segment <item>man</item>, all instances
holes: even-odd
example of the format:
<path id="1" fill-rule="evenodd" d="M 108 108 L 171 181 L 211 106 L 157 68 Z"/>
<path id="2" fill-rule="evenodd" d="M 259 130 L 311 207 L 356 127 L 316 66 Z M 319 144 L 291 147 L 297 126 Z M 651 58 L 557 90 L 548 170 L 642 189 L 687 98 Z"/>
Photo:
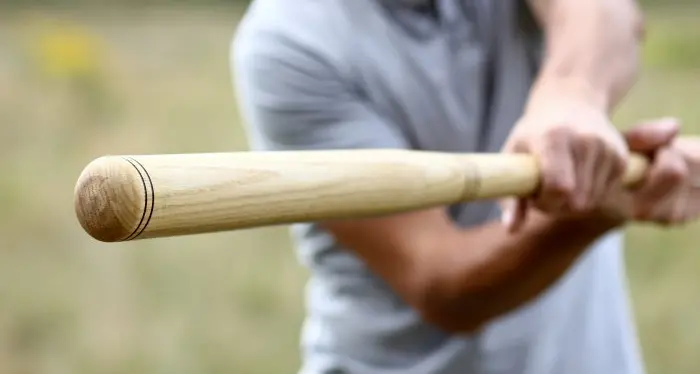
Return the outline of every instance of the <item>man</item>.
<path id="1" fill-rule="evenodd" d="M 231 56 L 236 89 L 254 150 L 294 150 L 365 148 L 397 148 L 455 152 L 526 152 L 538 157 L 542 170 L 541 188 L 536 197 L 514 201 L 472 203 L 367 219 L 294 225 L 299 258 L 312 270 L 307 290 L 307 316 L 303 330 L 303 374 L 392 374 L 397 373 L 468 374 L 642 374 L 644 370 L 626 290 L 620 229 L 629 220 L 676 224 L 695 218 L 699 207 L 687 203 L 691 191 L 688 147 L 674 139 L 679 127 L 673 120 L 651 121 L 621 135 L 610 122 L 610 114 L 634 83 L 643 28 L 640 10 L 632 0 L 435 0 L 254 0 L 237 30 Z M 650 154 L 654 164 L 643 184 L 632 190 L 621 189 L 620 183 L 630 150 Z"/>

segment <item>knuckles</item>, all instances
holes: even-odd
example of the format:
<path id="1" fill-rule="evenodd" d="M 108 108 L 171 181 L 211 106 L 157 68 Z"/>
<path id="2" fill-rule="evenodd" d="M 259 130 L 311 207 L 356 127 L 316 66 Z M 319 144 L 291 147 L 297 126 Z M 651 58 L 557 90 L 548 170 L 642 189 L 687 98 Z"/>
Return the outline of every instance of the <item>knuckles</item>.
<path id="1" fill-rule="evenodd" d="M 551 197 L 568 199 L 572 197 L 575 189 L 573 181 L 566 180 L 566 179 L 555 176 L 549 178 L 545 175 L 543 186 L 543 194 Z"/>
<path id="2" fill-rule="evenodd" d="M 575 210 L 583 211 L 594 208 L 600 202 L 592 200 L 603 200 L 604 190 L 608 187 L 612 188 L 614 184 L 608 183 L 611 178 L 622 178 L 626 164 L 623 151 L 613 138 L 604 133 L 590 129 L 582 130 L 570 126 L 558 125 L 551 127 L 543 132 L 543 140 L 540 144 L 543 148 L 551 150 L 555 149 L 559 152 L 542 152 L 544 156 L 550 157 L 548 165 L 556 165 L 563 161 L 555 157 L 570 158 L 572 162 L 565 166 L 568 170 L 564 170 L 558 167 L 547 170 L 543 170 L 540 200 L 551 200 L 544 205 L 552 205 L 562 207 L 571 207 Z M 591 174 L 591 169 L 585 165 L 592 165 L 595 170 L 606 169 L 606 175 L 598 178 Z M 591 197 L 586 191 L 577 191 L 582 188 L 594 192 L 602 198 Z M 607 185 L 600 185 L 604 181 Z M 578 196 L 582 194 L 587 196 Z"/>
<path id="3" fill-rule="evenodd" d="M 549 127 L 543 134 L 546 145 L 557 145 L 566 144 L 571 150 L 575 149 L 584 154 L 591 149 L 598 151 L 598 157 L 607 159 L 614 163 L 618 167 L 623 167 L 626 154 L 626 147 L 623 140 L 619 141 L 605 134 L 592 130 L 582 130 L 563 125 Z"/>
<path id="4" fill-rule="evenodd" d="M 687 179 L 689 172 L 687 167 L 681 162 L 673 162 L 663 166 L 659 172 L 659 183 L 677 184 L 681 183 Z"/>
<path id="5" fill-rule="evenodd" d="M 553 126 L 544 131 L 544 136 L 547 142 L 561 142 L 570 141 L 574 136 L 574 132 L 570 127 L 562 125 Z"/>

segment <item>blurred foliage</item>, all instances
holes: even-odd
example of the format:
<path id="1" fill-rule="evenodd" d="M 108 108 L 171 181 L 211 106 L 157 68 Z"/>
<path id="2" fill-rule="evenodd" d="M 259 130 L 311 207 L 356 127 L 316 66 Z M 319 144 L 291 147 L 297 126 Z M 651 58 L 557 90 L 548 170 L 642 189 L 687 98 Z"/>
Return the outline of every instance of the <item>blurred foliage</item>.
<path id="1" fill-rule="evenodd" d="M 660 24 L 652 24 L 649 28 L 645 44 L 643 57 L 647 66 L 659 68 L 660 67 L 672 69 L 700 69 L 700 45 L 698 42 L 700 39 L 700 28 L 687 23 L 673 24 Z"/>
<path id="2" fill-rule="evenodd" d="M 86 76 L 93 76 L 99 74 L 97 70 L 101 67 L 102 47 L 100 41 L 89 30 L 79 25 L 66 23 L 53 26 L 50 31 L 45 30 L 37 39 L 33 45 L 35 61 L 42 73 L 55 78 L 76 78 Z"/>
<path id="3" fill-rule="evenodd" d="M 36 33 L 30 37 L 27 43 L 29 61 L 36 71 L 43 79 L 61 84 L 66 88 L 73 91 L 73 96 L 83 108 L 86 114 L 90 115 L 95 122 L 104 123 L 109 113 L 112 98 L 108 82 L 108 59 L 106 42 L 90 29 L 81 24 L 65 20 L 55 21 L 44 20 L 36 25 Z"/>
<path id="4" fill-rule="evenodd" d="M 697 0 L 638 0 L 638 3 L 645 7 L 666 8 L 672 7 L 693 6 L 697 4 Z"/>

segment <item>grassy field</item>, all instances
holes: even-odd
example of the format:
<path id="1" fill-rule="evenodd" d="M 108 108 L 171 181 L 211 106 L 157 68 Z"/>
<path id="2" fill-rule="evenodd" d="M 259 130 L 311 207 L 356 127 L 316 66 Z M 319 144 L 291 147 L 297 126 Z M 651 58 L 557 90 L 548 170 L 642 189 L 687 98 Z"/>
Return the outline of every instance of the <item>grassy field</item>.
<path id="1" fill-rule="evenodd" d="M 298 365 L 298 332 L 303 314 L 303 283 L 307 272 L 296 263 L 285 229 L 277 228 L 111 245 L 96 243 L 82 232 L 73 216 L 72 189 L 80 169 L 93 158 L 105 154 L 227 151 L 247 148 L 238 117 L 228 69 L 228 45 L 240 13 L 236 8 L 212 10 L 158 10 L 106 14 L 47 11 L 0 11 L 0 249 L 0 374 L 151 374 L 232 373 L 263 374 L 294 373 Z M 697 225 L 680 230 L 662 231 L 639 226 L 630 229 L 628 255 L 635 306 L 650 373 L 700 373 L 700 280 Z M 622 127 L 644 117 L 676 115 L 686 120 L 686 133 L 700 133 L 700 27 L 694 26 L 693 12 L 650 14 L 650 45 L 645 55 L 648 66 L 639 84 L 616 118 Z"/>

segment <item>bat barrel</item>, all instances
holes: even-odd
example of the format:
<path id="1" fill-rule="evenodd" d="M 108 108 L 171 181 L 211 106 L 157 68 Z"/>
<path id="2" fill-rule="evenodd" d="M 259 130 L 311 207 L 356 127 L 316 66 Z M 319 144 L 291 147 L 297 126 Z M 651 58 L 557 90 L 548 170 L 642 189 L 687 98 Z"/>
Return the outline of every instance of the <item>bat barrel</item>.
<path id="1" fill-rule="evenodd" d="M 402 150 L 335 150 L 331 151 L 271 152 L 244 152 L 197 154 L 172 154 L 129 156 L 104 156 L 89 163 L 82 172 L 75 187 L 75 211 L 82 228 L 95 239 L 106 242 L 195 234 L 292 223 L 376 216 L 497 196 L 531 191 L 537 183 L 536 168 L 531 158 L 523 156 L 487 155 L 470 155 Z"/>

